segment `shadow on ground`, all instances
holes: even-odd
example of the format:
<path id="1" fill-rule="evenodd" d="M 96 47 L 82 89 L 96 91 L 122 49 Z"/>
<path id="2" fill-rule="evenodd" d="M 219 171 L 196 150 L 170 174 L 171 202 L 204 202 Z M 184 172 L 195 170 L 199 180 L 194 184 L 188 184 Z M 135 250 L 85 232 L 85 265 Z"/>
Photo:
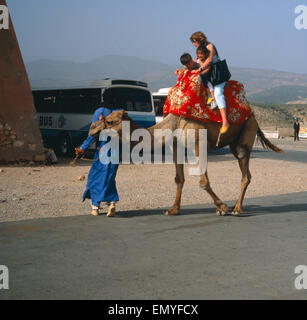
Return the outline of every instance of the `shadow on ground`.
<path id="1" fill-rule="evenodd" d="M 287 197 L 290 199 L 294 198 L 299 195 L 305 195 L 307 199 L 307 192 L 296 193 L 269 197 L 253 198 L 246 199 L 246 205 L 242 208 L 244 208 L 244 213 L 239 216 L 234 216 L 245 218 L 258 215 L 277 214 L 283 214 L 293 212 L 307 212 L 307 202 L 292 203 L 275 205 L 274 203 L 278 202 L 277 198 L 284 199 Z M 215 214 L 215 206 L 208 204 L 188 206 L 183 206 L 180 211 L 180 215 L 187 215 L 210 214 Z M 118 218 L 129 218 L 141 216 L 159 215 L 163 215 L 163 211 L 167 208 L 158 208 L 156 209 L 144 210 L 140 210 L 122 211 L 118 212 L 116 216 Z M 225 204 L 229 205 L 230 212 L 226 216 L 231 216 L 231 210 L 235 203 L 235 200 Z M 248 204 L 254 202 L 261 202 L 261 198 L 266 203 L 262 205 L 260 204 Z M 269 199 L 275 199 L 271 206 L 271 204 L 267 204 L 269 201 Z"/>

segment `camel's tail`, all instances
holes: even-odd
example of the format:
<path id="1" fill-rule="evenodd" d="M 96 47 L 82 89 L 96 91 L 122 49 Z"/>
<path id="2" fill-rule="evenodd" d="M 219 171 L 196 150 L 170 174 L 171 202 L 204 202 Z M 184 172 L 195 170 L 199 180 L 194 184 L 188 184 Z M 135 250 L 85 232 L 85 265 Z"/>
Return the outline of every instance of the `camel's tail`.
<path id="1" fill-rule="evenodd" d="M 283 153 L 284 153 L 284 151 L 273 144 L 267 139 L 261 129 L 258 126 L 257 136 L 258 142 L 259 140 L 264 149 L 270 149 L 274 151 L 274 152 Z"/>

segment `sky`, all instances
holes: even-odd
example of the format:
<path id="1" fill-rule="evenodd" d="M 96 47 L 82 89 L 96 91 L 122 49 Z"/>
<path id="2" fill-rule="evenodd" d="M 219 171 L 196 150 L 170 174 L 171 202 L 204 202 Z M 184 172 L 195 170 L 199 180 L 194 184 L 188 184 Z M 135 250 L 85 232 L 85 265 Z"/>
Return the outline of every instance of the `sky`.
<path id="1" fill-rule="evenodd" d="M 218 48 L 221 57 L 226 58 L 228 65 L 233 66 L 277 70 L 307 74 L 307 29 L 297 30 L 294 24 L 296 18 L 295 9 L 298 5 L 307 5 L 307 0 L 160 0 L 56 0 L 6 0 L 9 9 L 25 63 L 40 59 L 48 59 L 65 61 L 84 62 L 106 55 L 132 56 L 162 62 L 171 65 L 177 65 L 181 53 L 188 52 L 195 57 L 195 50 L 189 39 L 191 34 L 196 31 L 203 31 L 209 40 Z"/>

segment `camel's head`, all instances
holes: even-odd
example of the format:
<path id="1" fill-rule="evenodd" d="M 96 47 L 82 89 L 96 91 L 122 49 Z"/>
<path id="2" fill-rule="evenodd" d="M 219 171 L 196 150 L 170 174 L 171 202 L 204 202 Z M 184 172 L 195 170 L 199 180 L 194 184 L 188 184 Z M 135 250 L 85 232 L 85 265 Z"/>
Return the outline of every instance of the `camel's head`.
<path id="1" fill-rule="evenodd" d="M 118 110 L 120 111 L 114 111 L 109 115 L 105 118 L 105 125 L 106 129 L 112 129 L 119 133 L 121 131 L 122 127 L 122 121 L 131 121 L 131 119 L 129 118 L 127 113 L 123 110 Z"/>
<path id="2" fill-rule="evenodd" d="M 131 120 L 128 116 L 128 115 L 124 110 L 120 110 L 118 111 L 113 111 L 110 115 L 105 118 L 101 116 L 100 116 L 99 120 L 93 123 L 92 124 L 89 131 L 89 135 L 93 137 L 99 135 L 102 130 L 107 129 L 112 129 L 118 132 L 120 132 L 122 127 L 122 121 L 125 120 Z"/>
<path id="3" fill-rule="evenodd" d="M 100 131 L 104 130 L 106 126 L 105 127 L 105 123 L 104 118 L 101 119 L 91 124 L 93 125 L 90 126 L 89 135 L 93 137 L 94 137 L 98 135 L 99 135 Z"/>

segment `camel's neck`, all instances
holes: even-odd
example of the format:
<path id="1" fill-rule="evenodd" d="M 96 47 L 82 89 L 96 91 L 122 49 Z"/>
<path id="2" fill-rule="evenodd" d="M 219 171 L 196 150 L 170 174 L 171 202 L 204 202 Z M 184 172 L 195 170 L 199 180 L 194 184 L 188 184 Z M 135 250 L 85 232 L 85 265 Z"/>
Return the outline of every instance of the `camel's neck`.
<path id="1" fill-rule="evenodd" d="M 179 123 L 180 118 L 175 116 L 171 114 L 170 114 L 166 117 L 160 122 L 153 126 L 148 128 L 144 128 L 138 125 L 137 125 L 132 121 L 130 122 L 131 126 L 130 125 L 131 135 L 135 130 L 139 129 L 143 129 L 150 133 L 151 140 L 151 149 L 155 148 L 154 147 L 155 134 L 155 130 L 159 130 L 157 129 L 164 130 L 168 129 L 173 132 L 178 126 L 178 121 Z M 138 141 L 131 141 L 131 145 L 132 147 L 140 142 Z"/>
<path id="2" fill-rule="evenodd" d="M 148 128 L 148 130 L 151 134 L 152 135 L 154 134 L 154 130 L 157 129 L 169 129 L 172 131 L 176 129 L 178 125 L 180 118 L 171 114 L 167 115 L 162 121 L 153 126 Z"/>

